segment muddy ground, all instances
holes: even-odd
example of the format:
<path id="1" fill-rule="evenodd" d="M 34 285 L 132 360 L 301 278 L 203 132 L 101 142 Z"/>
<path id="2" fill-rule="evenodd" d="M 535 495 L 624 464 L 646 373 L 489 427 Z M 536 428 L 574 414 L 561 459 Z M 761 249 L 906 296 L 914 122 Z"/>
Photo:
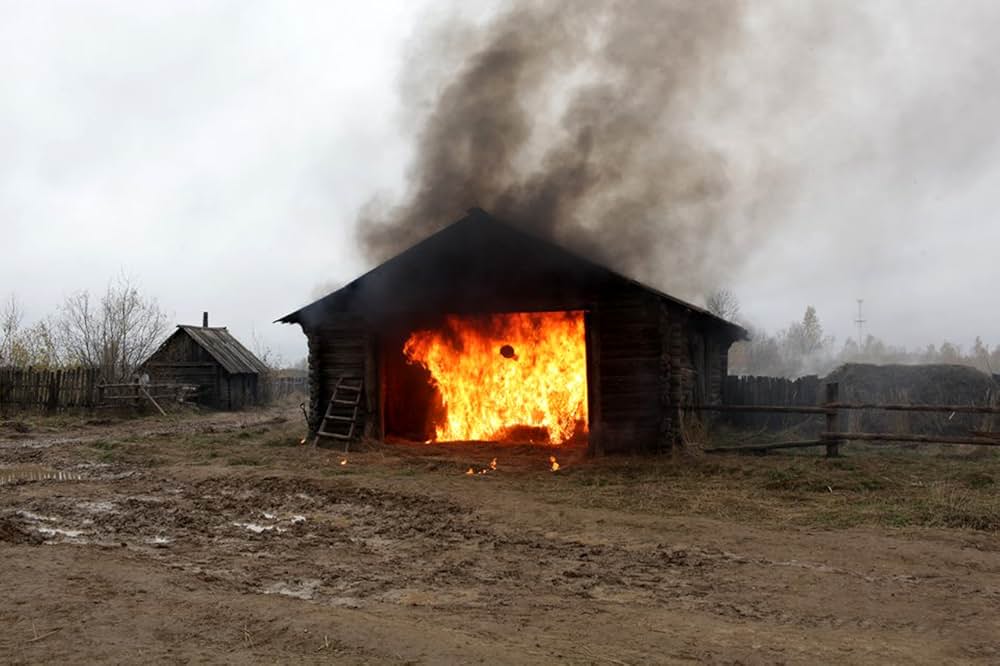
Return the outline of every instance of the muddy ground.
<path id="1" fill-rule="evenodd" d="M 837 462 L 812 456 L 627 458 L 588 460 L 581 452 L 509 446 L 383 445 L 358 454 L 299 446 L 303 417 L 291 406 L 257 413 L 193 415 L 124 420 L 76 418 L 0 420 L 0 555 L 3 563 L 0 650 L 5 662 L 394 663 L 923 663 L 1000 662 L 1000 457 L 971 451 L 924 454 L 862 451 Z M 552 452 L 563 467 L 550 472 Z"/>

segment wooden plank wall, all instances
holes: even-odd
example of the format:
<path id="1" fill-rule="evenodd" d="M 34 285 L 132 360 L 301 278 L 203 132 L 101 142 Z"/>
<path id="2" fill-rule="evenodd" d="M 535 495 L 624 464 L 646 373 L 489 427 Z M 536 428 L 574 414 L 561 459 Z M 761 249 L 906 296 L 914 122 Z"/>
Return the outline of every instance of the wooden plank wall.
<path id="1" fill-rule="evenodd" d="M 590 394 L 599 403 L 600 425 L 600 441 L 594 451 L 601 453 L 656 450 L 659 446 L 662 410 L 661 399 L 661 381 L 662 341 L 660 333 L 659 309 L 657 301 L 638 289 L 604 294 L 595 310 L 598 323 L 597 347 L 598 385 Z"/>
<path id="2" fill-rule="evenodd" d="M 97 386 L 100 380 L 99 371 L 95 368 L 75 368 L 55 370 L 32 368 L 8 368 L 0 368 L 0 413 L 6 414 L 22 410 L 42 410 L 50 412 L 80 408 L 90 409 L 96 405 L 98 398 Z"/>

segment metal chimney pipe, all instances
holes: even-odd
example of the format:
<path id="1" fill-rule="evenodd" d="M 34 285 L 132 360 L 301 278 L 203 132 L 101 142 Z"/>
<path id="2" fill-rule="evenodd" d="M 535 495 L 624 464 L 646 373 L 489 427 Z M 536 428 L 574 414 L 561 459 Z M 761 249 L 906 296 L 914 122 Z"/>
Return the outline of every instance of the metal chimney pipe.
<path id="1" fill-rule="evenodd" d="M 203 328 L 207 328 L 209 324 L 208 316 L 208 312 L 203 312 Z"/>

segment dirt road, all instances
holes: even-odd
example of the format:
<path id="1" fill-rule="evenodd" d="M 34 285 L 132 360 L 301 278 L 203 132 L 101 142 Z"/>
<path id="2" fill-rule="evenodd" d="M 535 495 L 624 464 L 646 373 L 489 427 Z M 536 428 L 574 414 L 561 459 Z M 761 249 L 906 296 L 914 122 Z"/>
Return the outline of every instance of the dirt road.
<path id="1" fill-rule="evenodd" d="M 661 460 L 652 481 L 640 461 L 586 461 L 579 452 L 558 451 L 562 470 L 549 472 L 548 453 L 525 447 L 393 447 L 346 455 L 297 445 L 301 428 L 293 410 L 112 422 L 75 422 L 0 429 L 0 552 L 4 562 L 0 651 L 10 663 L 77 662 L 595 663 L 1000 663 L 1000 538 L 995 530 L 838 524 L 816 518 L 852 502 L 836 487 L 800 497 L 757 484 L 743 469 L 772 478 L 804 464 L 826 473 L 825 461 L 728 461 L 692 477 L 706 462 Z M 996 463 L 964 463 L 994 479 Z M 712 483 L 733 492 L 708 496 Z"/>

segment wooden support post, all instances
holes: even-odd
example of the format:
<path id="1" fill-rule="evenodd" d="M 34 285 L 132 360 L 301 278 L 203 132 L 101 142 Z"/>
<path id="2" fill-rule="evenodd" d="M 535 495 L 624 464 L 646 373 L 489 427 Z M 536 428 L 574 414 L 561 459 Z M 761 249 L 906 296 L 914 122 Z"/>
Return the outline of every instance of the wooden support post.
<path id="1" fill-rule="evenodd" d="M 839 385 L 836 381 L 826 384 L 826 405 L 837 403 L 839 399 Z M 839 412 L 828 412 L 825 417 L 826 432 L 831 433 L 842 431 L 838 426 Z M 840 456 L 839 452 L 840 440 L 832 439 L 826 443 L 826 456 L 829 458 Z"/>
<path id="2" fill-rule="evenodd" d="M 152 396 L 145 388 L 137 384 L 138 388 L 154 407 L 158 410 L 161 415 L 166 416 L 165 412 L 156 401 Z"/>

